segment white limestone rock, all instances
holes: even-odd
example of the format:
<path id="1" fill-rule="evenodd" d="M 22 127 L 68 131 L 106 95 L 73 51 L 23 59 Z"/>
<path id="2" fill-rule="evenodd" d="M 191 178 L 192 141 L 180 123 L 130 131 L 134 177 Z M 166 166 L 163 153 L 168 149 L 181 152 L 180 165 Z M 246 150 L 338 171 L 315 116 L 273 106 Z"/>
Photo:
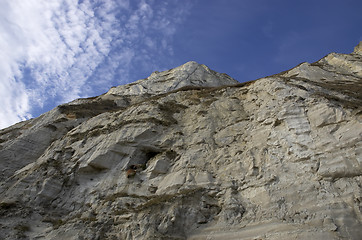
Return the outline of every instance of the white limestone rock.
<path id="1" fill-rule="evenodd" d="M 354 48 L 354 52 L 352 53 L 358 54 L 362 54 L 362 41 Z"/>
<path id="2" fill-rule="evenodd" d="M 246 83 L 238 83 L 226 75 L 217 73 L 202 65 L 192 62 L 164 72 L 155 72 L 148 78 L 126 85 L 113 88 L 105 94 L 94 98 L 76 100 L 68 104 L 64 104 L 41 116 L 0 131 L 0 164 L 1 169 L 0 202 L 0 239 L 15 239 L 20 235 L 30 239 L 279 239 L 359 239 L 362 234 L 362 187 L 362 101 L 361 60 L 358 46 L 353 54 L 331 54 L 313 64 L 305 63 L 283 73 Z M 140 166 L 132 177 L 126 174 L 131 165 Z"/>
<path id="3" fill-rule="evenodd" d="M 133 83 L 112 88 L 105 95 L 118 95 L 129 96 L 148 94 L 152 94 L 150 95 L 165 93 L 184 87 L 200 87 L 198 86 L 207 87 L 213 87 L 225 85 L 232 85 L 238 83 L 238 82 L 227 75 L 218 73 L 210 69 L 205 65 L 190 61 L 176 68 L 161 72 L 153 72 L 148 78 L 139 80 Z"/>

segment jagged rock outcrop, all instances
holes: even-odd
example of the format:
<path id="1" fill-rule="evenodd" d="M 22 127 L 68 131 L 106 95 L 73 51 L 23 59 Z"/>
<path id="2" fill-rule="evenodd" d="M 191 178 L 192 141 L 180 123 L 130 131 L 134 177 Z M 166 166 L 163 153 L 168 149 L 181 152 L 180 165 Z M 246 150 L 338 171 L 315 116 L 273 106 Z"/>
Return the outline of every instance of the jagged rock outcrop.
<path id="1" fill-rule="evenodd" d="M 331 54 L 312 64 L 304 63 L 288 71 L 251 82 L 239 83 L 225 74 L 216 73 L 205 66 L 190 62 L 169 71 L 153 73 L 150 77 L 127 85 L 115 87 L 99 97 L 78 100 L 62 105 L 39 117 L 0 131 L 0 167 L 1 171 L 0 204 L 0 239 L 223 239 L 359 239 L 362 234 L 362 59 L 360 43 L 352 54 Z"/>

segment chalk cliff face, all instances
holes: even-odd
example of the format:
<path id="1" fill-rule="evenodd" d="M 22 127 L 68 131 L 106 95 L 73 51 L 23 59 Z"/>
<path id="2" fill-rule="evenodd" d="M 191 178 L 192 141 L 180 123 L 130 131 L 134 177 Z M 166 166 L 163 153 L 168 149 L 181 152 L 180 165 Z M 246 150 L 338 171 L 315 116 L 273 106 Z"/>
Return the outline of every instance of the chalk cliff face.
<path id="1" fill-rule="evenodd" d="M 193 61 L 165 72 L 155 72 L 149 77 L 127 85 L 112 88 L 106 93 L 95 98 L 81 99 L 62 105 L 34 119 L 20 123 L 0 131 L 0 239 L 276 239 L 360 239 L 362 231 L 362 56 L 360 43 L 351 54 L 331 54 L 312 64 L 304 63 L 290 70 L 251 82 L 240 83 L 225 74 L 219 74 Z"/>

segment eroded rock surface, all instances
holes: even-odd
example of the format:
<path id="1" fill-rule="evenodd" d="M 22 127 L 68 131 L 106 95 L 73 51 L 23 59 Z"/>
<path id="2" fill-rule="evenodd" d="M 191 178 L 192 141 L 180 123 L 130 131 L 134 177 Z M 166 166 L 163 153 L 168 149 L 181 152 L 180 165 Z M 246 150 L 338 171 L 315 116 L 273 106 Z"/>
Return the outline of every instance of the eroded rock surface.
<path id="1" fill-rule="evenodd" d="M 316 63 L 304 63 L 288 71 L 252 82 L 239 83 L 225 74 L 220 74 L 192 61 L 169 71 L 153 73 L 150 77 L 127 85 L 115 87 L 100 97 L 78 100 L 62 105 L 39 117 L 0 131 L 0 167 L 1 171 L 0 218 L 0 239 L 268 239 L 360 239 L 362 232 L 362 58 L 359 44 L 352 54 L 330 54 Z M 129 168 L 134 171 L 132 175 L 126 175 Z"/>

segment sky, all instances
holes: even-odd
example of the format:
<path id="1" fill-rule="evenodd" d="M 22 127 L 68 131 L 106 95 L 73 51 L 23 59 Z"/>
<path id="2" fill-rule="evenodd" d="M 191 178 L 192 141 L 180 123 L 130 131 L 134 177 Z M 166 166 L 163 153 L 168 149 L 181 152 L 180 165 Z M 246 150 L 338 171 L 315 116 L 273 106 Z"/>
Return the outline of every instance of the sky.
<path id="1" fill-rule="evenodd" d="M 302 62 L 314 62 L 331 52 L 350 53 L 362 38 L 362 1 L 356 0 L 183 0 L 0 0 L 0 129 L 4 128 L 21 121 L 36 117 L 63 103 L 79 98 L 95 96 L 105 93 L 113 86 L 121 85 L 145 78 L 155 71 L 161 71 L 173 68 L 192 60 L 205 65 L 216 71 L 226 73 L 240 82 L 248 81 L 275 74 L 293 67 Z"/>

